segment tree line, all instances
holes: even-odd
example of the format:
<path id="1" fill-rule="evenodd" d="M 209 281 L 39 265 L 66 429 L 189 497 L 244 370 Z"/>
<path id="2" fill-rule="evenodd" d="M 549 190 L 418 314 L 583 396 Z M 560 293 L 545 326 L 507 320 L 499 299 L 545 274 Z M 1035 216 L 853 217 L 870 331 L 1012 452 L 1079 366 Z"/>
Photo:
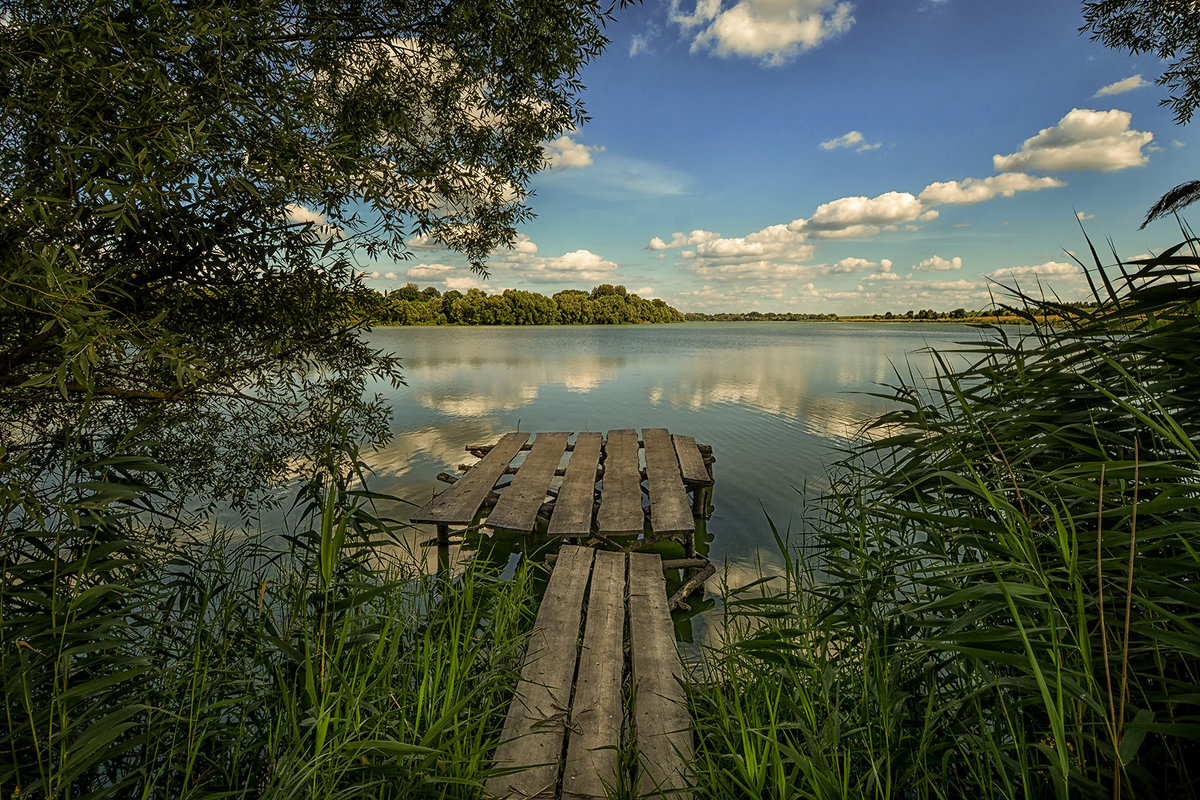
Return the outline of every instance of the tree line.
<path id="1" fill-rule="evenodd" d="M 661 299 L 646 299 L 630 292 L 622 285 L 602 284 L 589 291 L 566 289 L 548 297 L 540 293 L 510 289 L 497 294 L 488 294 L 475 287 L 464 293 L 452 289 L 442 293 L 433 285 L 420 290 L 414 282 L 388 293 L 368 292 L 358 298 L 365 323 L 377 325 L 527 325 L 667 323 L 684 321 L 684 315 Z"/>

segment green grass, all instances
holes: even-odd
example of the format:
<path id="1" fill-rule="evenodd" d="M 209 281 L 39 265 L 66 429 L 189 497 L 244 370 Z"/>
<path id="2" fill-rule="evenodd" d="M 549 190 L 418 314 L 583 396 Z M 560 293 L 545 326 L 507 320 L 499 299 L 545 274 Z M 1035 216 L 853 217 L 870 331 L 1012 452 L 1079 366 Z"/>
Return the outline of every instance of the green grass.
<path id="1" fill-rule="evenodd" d="M 481 567 L 452 580 L 380 569 L 370 542 L 382 533 L 378 520 L 333 491 L 299 509 L 300 531 L 285 537 L 249 537 L 220 532 L 200 540 L 153 547 L 104 501 L 104 512 L 72 532 L 86 541 L 27 527 L 6 532 L 0 605 L 0 667 L 5 723 L 0 732 L 0 797 L 475 797 L 500 728 L 535 602 L 530 570 L 523 568 L 505 582 Z"/>
<path id="2" fill-rule="evenodd" d="M 1033 334 L 998 327 L 954 356 L 928 385 L 893 387 L 894 407 L 836 467 L 832 492 L 796 537 L 773 530 L 788 567 L 783 585 L 761 583 L 737 591 L 725 602 L 726 645 L 707 651 L 703 672 L 687 686 L 696 726 L 699 798 L 1150 798 L 1200 795 L 1200 244 L 1185 230 L 1186 242 L 1152 259 L 1089 269 L 1097 305 L 1079 308 L 1018 291 L 1012 308 Z M 368 494 L 326 489 L 301 492 L 287 534 L 155 538 L 144 525 L 159 500 L 138 479 L 155 465 L 135 459 L 98 458 L 80 449 L 52 476 L 22 453 L 0 452 L 0 797 L 479 797 L 536 604 L 535 568 L 523 565 L 509 581 L 479 562 L 453 580 L 380 567 L 376 543 L 388 536 L 389 522 L 371 515 Z"/>
<path id="3" fill-rule="evenodd" d="M 738 643 L 710 653 L 707 679 L 693 687 L 703 797 L 1192 797 L 1200 788 L 1200 440 L 1200 260 L 1190 239 L 1154 259 L 1092 271 L 1098 306 L 1083 310 L 1019 292 L 1014 309 L 1035 332 L 1020 338 L 998 327 L 982 342 L 964 346 L 968 366 L 953 370 L 944 358 L 940 375 L 926 387 L 896 386 L 897 409 L 872 424 L 876 436 L 849 452 L 836 471 L 835 489 L 814 518 L 782 591 L 754 590 L 727 603 L 728 623 L 743 633 Z M 1037 322 L 1044 314 L 1058 317 L 1052 328 Z"/>

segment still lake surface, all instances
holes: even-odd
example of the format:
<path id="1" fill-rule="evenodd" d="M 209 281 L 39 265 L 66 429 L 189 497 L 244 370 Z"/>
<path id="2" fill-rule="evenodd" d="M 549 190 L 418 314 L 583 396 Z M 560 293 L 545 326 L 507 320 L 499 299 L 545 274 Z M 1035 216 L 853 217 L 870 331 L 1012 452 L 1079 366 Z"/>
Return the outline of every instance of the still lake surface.
<path id="1" fill-rule="evenodd" d="M 827 469 L 865 421 L 889 409 L 889 401 L 868 395 L 897 383 L 897 374 L 932 374 L 932 361 L 925 348 L 955 349 L 955 344 L 981 338 L 978 328 L 946 323 L 827 323 L 745 322 L 628 326 L 503 327 L 381 327 L 368 334 L 370 343 L 402 357 L 407 387 L 378 386 L 393 404 L 393 441 L 368 457 L 375 471 L 374 488 L 422 504 L 444 487 L 435 477 L 471 460 L 464 445 L 495 442 L 506 431 L 604 431 L 620 428 L 660 427 L 692 436 L 715 449 L 713 513 L 707 525 L 709 555 L 735 587 L 783 566 L 767 518 L 796 541 L 803 533 L 804 506 L 828 487 Z M 408 532 L 414 542 L 431 537 L 431 527 Z M 411 508 L 401 507 L 393 515 L 405 520 Z"/>

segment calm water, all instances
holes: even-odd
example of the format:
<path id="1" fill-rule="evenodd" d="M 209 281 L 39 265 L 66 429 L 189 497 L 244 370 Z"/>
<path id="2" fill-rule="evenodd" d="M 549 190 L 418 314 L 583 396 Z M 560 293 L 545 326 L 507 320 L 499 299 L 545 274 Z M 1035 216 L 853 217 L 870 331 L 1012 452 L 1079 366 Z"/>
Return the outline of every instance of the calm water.
<path id="1" fill-rule="evenodd" d="M 895 381 L 896 372 L 930 372 L 932 360 L 918 351 L 979 338 L 977 329 L 952 324 L 758 323 L 691 323 L 678 325 L 521 328 L 381 328 L 369 334 L 372 344 L 401 355 L 408 385 L 397 391 L 382 387 L 394 407 L 394 441 L 372 456 L 377 488 L 422 504 L 443 487 L 434 477 L 472 459 L 463 451 L 466 444 L 492 442 L 508 431 L 606 431 L 610 429 L 660 427 L 691 435 L 715 449 L 715 511 L 708 525 L 710 558 L 728 566 L 730 584 L 741 584 L 782 565 L 767 520 L 798 537 L 805 497 L 814 497 L 827 486 L 826 469 L 864 421 L 889 408 L 886 400 L 866 396 Z M 413 534 L 413 540 L 430 536 L 432 529 Z"/>

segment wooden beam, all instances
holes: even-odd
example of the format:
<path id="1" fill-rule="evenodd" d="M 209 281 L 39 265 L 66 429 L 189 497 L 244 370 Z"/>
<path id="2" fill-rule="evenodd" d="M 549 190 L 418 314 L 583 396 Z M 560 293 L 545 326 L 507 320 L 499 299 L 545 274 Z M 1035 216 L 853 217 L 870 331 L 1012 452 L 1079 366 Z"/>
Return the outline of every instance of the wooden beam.
<path id="1" fill-rule="evenodd" d="M 674 445 L 667 429 L 644 429 L 643 434 L 645 449 L 647 480 L 650 497 L 650 509 L 651 529 L 658 535 L 693 532 L 695 525 L 693 515 L 687 500 Z"/>
<path id="2" fill-rule="evenodd" d="M 574 446 L 574 452 L 568 464 L 567 473 L 560 488 L 548 529 L 548 535 L 555 537 L 577 537 L 591 535 L 598 467 L 602 442 L 600 433 L 580 433 Z"/>
<path id="3" fill-rule="evenodd" d="M 494 529 L 524 532 L 529 533 L 535 528 L 537 515 L 546 497 L 549 485 L 566 449 L 568 433 L 538 433 L 532 448 L 507 489 L 500 497 L 487 519 L 488 526 Z"/>
<path id="4" fill-rule="evenodd" d="M 514 699 L 509 707 L 501 742 L 492 759 L 497 768 L 524 767 L 520 771 L 493 777 L 486 784 L 487 794 L 504 798 L 553 798 L 557 787 L 578 648 L 583 596 L 588 581 L 593 552 L 590 548 L 565 546 L 541 602 Z"/>
<path id="5" fill-rule="evenodd" d="M 629 618 L 631 662 L 634 697 L 634 723 L 638 753 L 637 796 L 661 793 L 672 798 L 690 798 L 690 764 L 693 754 L 691 722 L 680 681 L 682 671 L 667 605 L 664 580 L 658 554 L 629 553 Z"/>
<path id="6" fill-rule="evenodd" d="M 508 433 L 504 436 L 479 463 L 454 484 L 412 515 L 409 519 L 415 523 L 426 523 L 469 524 L 508 465 L 528 438 L 529 434 Z"/>
<path id="7" fill-rule="evenodd" d="M 641 501 L 640 472 L 636 431 L 626 429 L 609 431 L 604 452 L 604 482 L 600 506 L 597 516 L 597 526 L 601 535 L 625 535 L 642 533 L 644 527 L 645 517 Z"/>
<path id="8" fill-rule="evenodd" d="M 614 792 L 618 786 L 619 752 L 623 722 L 622 688 L 623 684 L 626 559 L 623 553 L 596 551 L 587 610 L 587 617 L 573 701 L 567 753 L 562 782 L 562 800 L 602 800 L 607 797 L 606 786 Z"/>

